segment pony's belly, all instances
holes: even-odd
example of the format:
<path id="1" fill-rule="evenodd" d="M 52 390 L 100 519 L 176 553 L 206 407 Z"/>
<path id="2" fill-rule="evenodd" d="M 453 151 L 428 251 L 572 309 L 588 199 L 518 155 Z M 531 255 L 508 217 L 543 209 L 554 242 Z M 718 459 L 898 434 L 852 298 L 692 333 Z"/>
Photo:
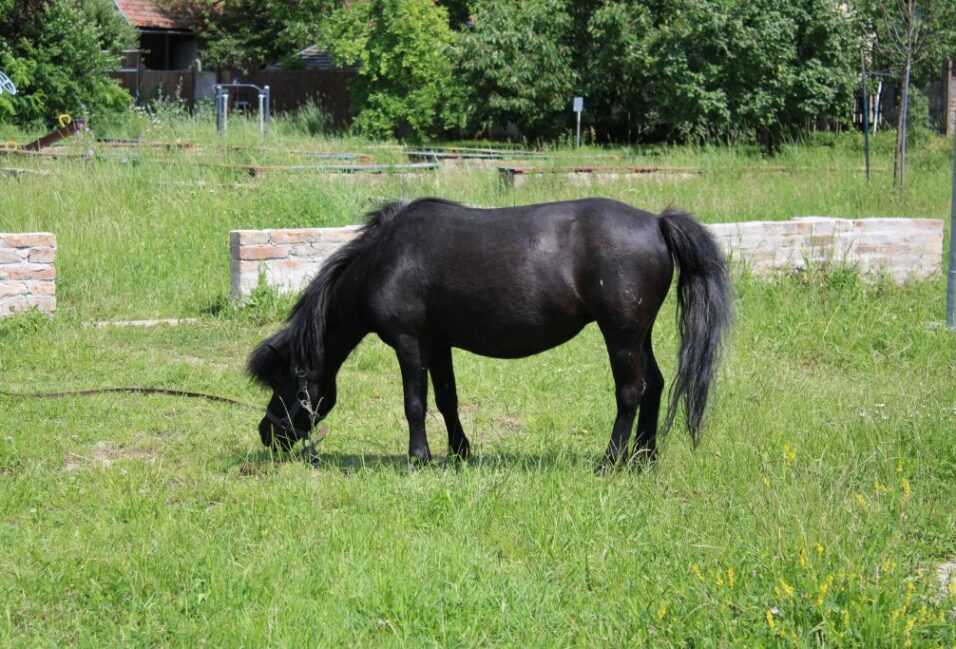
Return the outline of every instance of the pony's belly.
<path id="1" fill-rule="evenodd" d="M 562 322 L 551 322 L 546 326 L 528 323 L 488 323 L 476 322 L 466 330 L 458 329 L 454 334 L 445 336 L 447 342 L 450 346 L 460 348 L 479 355 L 500 358 L 519 358 L 536 354 L 563 344 L 578 334 L 588 322 L 584 320 L 570 320 Z"/>

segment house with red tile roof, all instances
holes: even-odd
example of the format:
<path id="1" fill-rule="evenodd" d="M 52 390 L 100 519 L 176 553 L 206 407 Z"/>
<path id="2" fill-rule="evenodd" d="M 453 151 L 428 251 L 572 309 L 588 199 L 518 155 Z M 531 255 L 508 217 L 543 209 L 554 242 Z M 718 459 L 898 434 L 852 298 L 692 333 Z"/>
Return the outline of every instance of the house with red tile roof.
<path id="1" fill-rule="evenodd" d="M 198 49 L 198 40 L 196 35 L 182 19 L 164 12 L 150 0 L 114 0 L 117 9 L 139 33 L 141 55 L 140 62 L 146 69 L 161 70 L 183 70 L 191 68 L 196 61 Z"/>

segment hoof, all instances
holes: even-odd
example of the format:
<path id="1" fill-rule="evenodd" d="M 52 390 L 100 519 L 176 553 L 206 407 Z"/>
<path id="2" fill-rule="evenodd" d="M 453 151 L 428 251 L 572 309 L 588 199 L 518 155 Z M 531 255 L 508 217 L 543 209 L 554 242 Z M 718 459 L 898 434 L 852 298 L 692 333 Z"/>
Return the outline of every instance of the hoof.
<path id="1" fill-rule="evenodd" d="M 609 476 L 617 471 L 617 465 L 603 461 L 595 467 L 594 471 L 594 475 L 600 477 Z"/>
<path id="2" fill-rule="evenodd" d="M 311 466 L 315 468 L 319 467 L 321 463 L 321 459 L 317 449 L 313 446 L 303 448 L 300 453 L 300 458 Z"/>
<path id="3" fill-rule="evenodd" d="M 458 445 L 457 448 L 449 448 L 448 459 L 452 460 L 461 461 L 467 460 L 471 457 L 470 444 L 466 439 L 464 442 Z"/>
<path id="4" fill-rule="evenodd" d="M 415 469 L 427 466 L 431 461 L 432 457 L 429 449 L 425 447 L 425 449 L 410 451 L 409 456 L 409 464 L 410 468 Z"/>
<path id="5" fill-rule="evenodd" d="M 643 450 L 635 453 L 631 456 L 629 464 L 631 469 L 636 472 L 642 472 L 647 471 L 653 468 L 657 461 L 657 456 L 656 451 Z"/>

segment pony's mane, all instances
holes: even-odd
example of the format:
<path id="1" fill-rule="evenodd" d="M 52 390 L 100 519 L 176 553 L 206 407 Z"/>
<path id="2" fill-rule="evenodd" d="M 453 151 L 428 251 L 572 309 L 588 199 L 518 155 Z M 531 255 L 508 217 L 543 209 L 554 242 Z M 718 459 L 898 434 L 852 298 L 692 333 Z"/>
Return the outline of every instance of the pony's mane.
<path id="1" fill-rule="evenodd" d="M 288 318 L 286 333 L 289 346 L 289 360 L 296 368 L 315 368 L 323 362 L 325 353 L 323 341 L 326 327 L 328 310 L 337 281 L 352 263 L 368 254 L 380 241 L 388 223 L 410 204 L 405 201 L 396 201 L 384 205 L 366 214 L 366 220 L 357 237 L 331 255 L 318 274 L 310 283 L 296 304 Z"/>

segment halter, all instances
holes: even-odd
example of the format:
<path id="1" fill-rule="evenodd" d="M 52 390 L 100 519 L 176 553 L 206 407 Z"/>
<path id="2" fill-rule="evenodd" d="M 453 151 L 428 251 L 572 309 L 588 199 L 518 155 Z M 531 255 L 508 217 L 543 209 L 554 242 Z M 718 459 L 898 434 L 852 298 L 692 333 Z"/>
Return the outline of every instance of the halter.
<path id="1" fill-rule="evenodd" d="M 266 418 L 285 432 L 294 434 L 294 441 L 305 440 L 303 451 L 313 463 L 317 457 L 317 453 L 314 443 L 311 438 L 311 430 L 315 423 L 321 420 L 318 415 L 317 408 L 313 408 L 308 388 L 308 371 L 296 368 L 295 375 L 298 381 L 296 399 L 292 405 L 291 409 L 286 408 L 286 417 L 281 417 L 272 412 L 267 405 L 266 412 Z M 297 415 L 304 410 L 309 416 L 310 424 L 309 429 L 304 430 L 295 426 L 294 421 Z"/>

